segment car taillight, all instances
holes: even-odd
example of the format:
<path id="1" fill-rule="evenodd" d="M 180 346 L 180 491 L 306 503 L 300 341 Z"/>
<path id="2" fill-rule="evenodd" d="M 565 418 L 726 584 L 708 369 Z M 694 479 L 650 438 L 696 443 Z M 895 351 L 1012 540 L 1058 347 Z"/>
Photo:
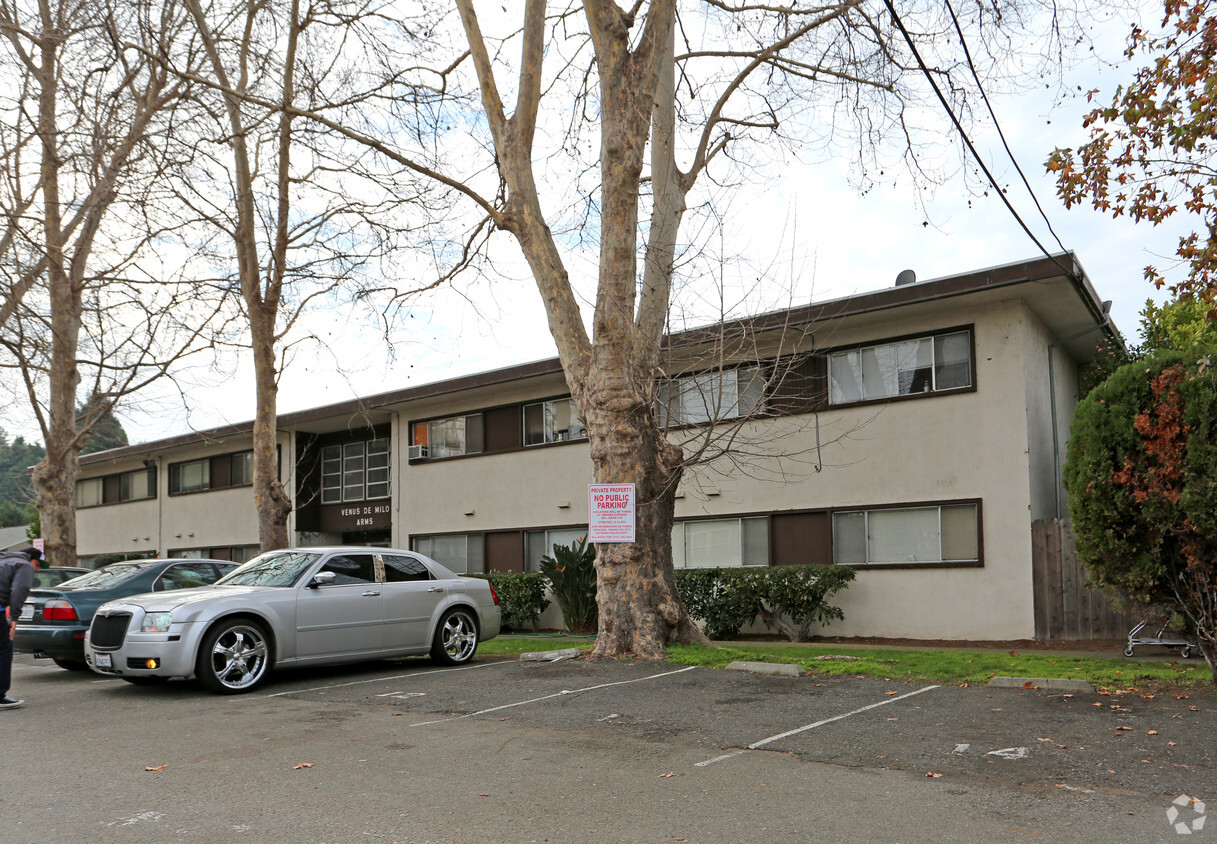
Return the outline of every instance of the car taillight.
<path id="1" fill-rule="evenodd" d="M 43 608 L 43 619 L 47 621 L 73 621 L 78 620 L 78 615 L 73 605 L 69 602 L 65 600 L 54 600 L 47 601 Z"/>
<path id="2" fill-rule="evenodd" d="M 499 598 L 492 584 L 487 580 L 489 586 L 495 606 L 499 605 Z"/>

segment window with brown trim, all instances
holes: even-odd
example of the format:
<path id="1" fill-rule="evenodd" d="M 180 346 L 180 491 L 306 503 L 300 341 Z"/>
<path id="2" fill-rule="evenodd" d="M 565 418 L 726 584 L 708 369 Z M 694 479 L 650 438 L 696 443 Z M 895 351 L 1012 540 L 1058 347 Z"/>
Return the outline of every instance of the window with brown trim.
<path id="1" fill-rule="evenodd" d="M 960 390 L 973 387 L 973 356 L 971 331 L 965 329 L 835 351 L 829 355 L 829 404 L 838 405 L 890 399 L 895 397 Z"/>

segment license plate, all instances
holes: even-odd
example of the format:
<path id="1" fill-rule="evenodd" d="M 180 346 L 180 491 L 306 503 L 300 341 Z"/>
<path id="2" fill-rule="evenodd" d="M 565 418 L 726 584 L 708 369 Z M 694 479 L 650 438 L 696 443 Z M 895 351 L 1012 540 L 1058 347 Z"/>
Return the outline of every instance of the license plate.
<path id="1" fill-rule="evenodd" d="M 19 616 L 19 620 L 31 620 L 34 614 L 34 610 L 33 606 L 24 606 Z"/>
<path id="2" fill-rule="evenodd" d="M 95 660 L 97 668 L 108 669 L 112 668 L 111 654 L 95 654 Z"/>

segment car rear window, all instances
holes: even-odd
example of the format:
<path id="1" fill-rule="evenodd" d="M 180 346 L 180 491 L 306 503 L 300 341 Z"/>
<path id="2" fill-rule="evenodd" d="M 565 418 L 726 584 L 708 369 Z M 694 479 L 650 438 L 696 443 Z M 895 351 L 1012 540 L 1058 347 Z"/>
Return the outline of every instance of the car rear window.
<path id="1" fill-rule="evenodd" d="M 120 584 L 134 577 L 147 568 L 147 564 L 116 563 L 74 578 L 61 584 L 60 587 L 81 588 L 106 588 Z"/>

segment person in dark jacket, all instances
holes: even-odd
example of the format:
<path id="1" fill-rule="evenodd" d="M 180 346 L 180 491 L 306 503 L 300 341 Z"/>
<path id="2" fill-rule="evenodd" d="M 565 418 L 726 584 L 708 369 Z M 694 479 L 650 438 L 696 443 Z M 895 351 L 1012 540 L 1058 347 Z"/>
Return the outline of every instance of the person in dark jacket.
<path id="1" fill-rule="evenodd" d="M 20 613 L 34 581 L 34 575 L 42 555 L 38 549 L 31 547 L 18 552 L 0 552 L 0 604 L 7 612 L 8 621 L 0 626 L 0 709 L 14 709 L 22 706 L 25 701 L 9 698 L 8 693 L 10 687 L 13 652 L 12 642 Z"/>

